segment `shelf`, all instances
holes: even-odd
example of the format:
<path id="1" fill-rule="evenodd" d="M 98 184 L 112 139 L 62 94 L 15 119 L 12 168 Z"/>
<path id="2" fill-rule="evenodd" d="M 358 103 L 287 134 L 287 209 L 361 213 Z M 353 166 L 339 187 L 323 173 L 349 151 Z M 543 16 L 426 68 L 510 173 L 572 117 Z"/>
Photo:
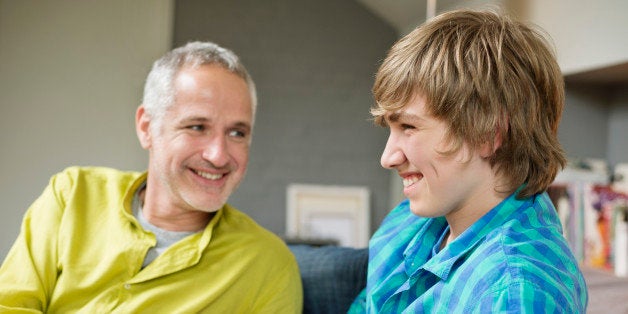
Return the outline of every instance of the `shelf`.
<path id="1" fill-rule="evenodd" d="M 565 75 L 565 82 L 569 85 L 588 85 L 610 87 L 628 87 L 628 62 L 621 63 L 604 67 L 576 73 Z"/>

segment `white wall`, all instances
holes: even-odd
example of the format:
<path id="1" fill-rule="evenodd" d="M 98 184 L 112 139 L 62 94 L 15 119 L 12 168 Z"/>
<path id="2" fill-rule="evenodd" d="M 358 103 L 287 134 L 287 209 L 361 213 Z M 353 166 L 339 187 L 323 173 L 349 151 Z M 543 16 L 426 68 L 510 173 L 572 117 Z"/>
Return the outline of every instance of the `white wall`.
<path id="1" fill-rule="evenodd" d="M 628 1 L 620 0 L 526 0 L 527 5 L 525 17 L 545 29 L 551 36 L 556 46 L 557 52 L 557 58 L 564 74 L 570 74 L 617 64 L 628 61 Z"/>
<path id="2" fill-rule="evenodd" d="M 508 0 L 442 0 L 438 2 L 439 12 L 456 8 L 482 8 L 501 7 L 523 19 L 538 25 L 546 31 L 554 42 L 557 52 L 557 58 L 562 70 L 566 75 L 617 64 L 628 61 L 628 19 L 626 15 L 628 11 L 628 1 L 624 0 Z"/>
<path id="3" fill-rule="evenodd" d="M 143 81 L 153 61 L 170 48 L 172 33 L 173 0 L 138 0 L 82 1 L 64 0 L 48 1 L 26 0 L 0 0 L 0 174 L 0 197 L 2 204 L 0 211 L 0 259 L 3 259 L 17 235 L 23 214 L 30 204 L 42 191 L 51 175 L 70 165 L 100 165 L 139 170 L 145 169 L 146 156 L 139 146 L 134 132 L 134 111 L 141 100 Z"/>

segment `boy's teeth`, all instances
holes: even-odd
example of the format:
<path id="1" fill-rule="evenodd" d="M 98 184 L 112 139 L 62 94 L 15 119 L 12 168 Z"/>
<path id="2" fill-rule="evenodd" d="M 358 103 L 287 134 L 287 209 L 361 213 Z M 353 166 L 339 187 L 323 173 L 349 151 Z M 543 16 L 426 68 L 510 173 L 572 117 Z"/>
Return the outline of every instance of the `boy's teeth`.
<path id="1" fill-rule="evenodd" d="M 420 180 L 419 179 L 417 176 L 412 176 L 403 179 L 403 186 L 406 187 L 407 187 Z"/>
<path id="2" fill-rule="evenodd" d="M 197 171 L 196 172 L 197 174 L 202 177 L 207 179 L 214 180 L 220 179 L 223 176 L 220 174 L 213 174 L 205 172 Z"/>

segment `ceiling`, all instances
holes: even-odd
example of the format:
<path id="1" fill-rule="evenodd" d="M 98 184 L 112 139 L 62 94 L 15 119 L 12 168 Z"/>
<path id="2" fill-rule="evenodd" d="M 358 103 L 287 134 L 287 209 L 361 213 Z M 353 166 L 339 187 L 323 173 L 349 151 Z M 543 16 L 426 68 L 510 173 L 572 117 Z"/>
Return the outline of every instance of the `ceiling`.
<path id="1" fill-rule="evenodd" d="M 461 0 L 357 0 L 374 13 L 394 27 L 400 35 L 407 33 L 426 20 L 428 3 L 429 2 L 433 3 L 437 12 L 444 8 L 448 8 L 452 7 Z"/>

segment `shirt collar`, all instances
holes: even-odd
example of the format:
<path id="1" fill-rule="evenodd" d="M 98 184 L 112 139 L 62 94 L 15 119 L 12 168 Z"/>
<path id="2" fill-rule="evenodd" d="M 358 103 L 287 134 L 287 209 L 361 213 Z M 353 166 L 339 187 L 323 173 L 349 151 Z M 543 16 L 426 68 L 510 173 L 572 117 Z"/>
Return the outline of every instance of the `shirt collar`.
<path id="1" fill-rule="evenodd" d="M 489 232 L 500 228 L 509 217 L 526 203 L 530 201 L 530 198 L 520 200 L 515 197 L 523 185 L 473 224 L 458 237 L 443 249 L 439 250 L 441 244 L 449 228 L 444 217 L 433 218 L 431 223 L 427 223 L 421 231 L 417 232 L 417 236 L 413 239 L 404 254 L 406 257 L 406 270 L 409 275 L 414 274 L 421 269 L 431 272 L 443 280 L 447 279 L 452 269 L 458 260 L 465 257 L 468 252 L 474 249 Z M 423 250 L 419 249 L 421 243 L 435 243 L 431 250 Z M 424 263 L 417 263 L 417 259 L 427 261 Z M 426 238 L 424 234 L 430 234 L 430 239 Z M 423 256 L 419 256 L 417 252 L 422 252 Z M 427 253 L 432 256 L 425 256 Z"/>

